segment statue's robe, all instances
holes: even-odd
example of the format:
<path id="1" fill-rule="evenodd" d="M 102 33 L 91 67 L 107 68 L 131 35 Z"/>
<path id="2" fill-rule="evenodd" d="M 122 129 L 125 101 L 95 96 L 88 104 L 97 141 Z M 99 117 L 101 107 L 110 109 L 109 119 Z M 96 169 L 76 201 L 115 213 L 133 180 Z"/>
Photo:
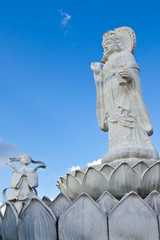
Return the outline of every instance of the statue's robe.
<path id="1" fill-rule="evenodd" d="M 26 167 L 26 170 L 22 169 L 24 168 L 17 169 L 17 171 L 14 170 L 13 176 L 11 182 L 11 187 L 15 189 L 14 190 L 9 197 L 9 200 L 25 200 L 34 196 L 35 195 L 32 190 L 32 189 L 37 187 L 38 185 L 38 177 L 36 171 L 34 171 L 34 168 Z"/>
<path id="2" fill-rule="evenodd" d="M 149 114 L 145 105 L 143 101 L 140 78 L 139 73 L 139 68 L 135 61 L 134 57 L 131 52 L 125 50 L 125 51 L 118 52 L 110 56 L 108 60 L 103 67 L 101 74 L 97 75 L 97 77 L 95 73 L 95 80 L 100 80 L 97 86 L 97 115 L 100 128 L 104 131 L 109 131 L 109 153 L 105 155 L 104 162 L 116 160 L 124 158 L 131 158 L 154 159 L 158 159 L 158 154 L 151 141 L 149 137 L 153 132 L 152 125 L 150 119 Z M 119 83 L 119 78 L 117 73 L 124 69 L 128 69 L 131 75 L 131 79 L 126 79 L 126 83 L 123 87 Z"/>

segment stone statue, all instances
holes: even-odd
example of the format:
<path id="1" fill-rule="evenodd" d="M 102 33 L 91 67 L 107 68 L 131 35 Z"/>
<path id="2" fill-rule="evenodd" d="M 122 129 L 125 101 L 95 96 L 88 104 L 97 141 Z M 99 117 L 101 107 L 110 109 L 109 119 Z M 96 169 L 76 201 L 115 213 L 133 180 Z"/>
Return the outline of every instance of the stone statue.
<path id="1" fill-rule="evenodd" d="M 104 34 L 102 44 L 104 50 L 104 54 L 101 63 L 91 63 L 91 69 L 93 70 L 97 93 L 97 115 L 99 128 L 104 131 L 109 131 L 109 153 L 102 158 L 102 163 L 108 162 L 121 159 L 132 159 L 136 158 L 141 159 L 159 159 L 158 154 L 149 137 L 153 132 L 152 125 L 150 119 L 149 114 L 143 101 L 140 76 L 139 74 L 140 70 L 133 55 L 135 50 L 136 42 L 135 32 L 129 27 L 116 28 L 114 31 L 109 31 Z"/>
<path id="2" fill-rule="evenodd" d="M 13 174 L 13 176 L 11 182 L 11 188 L 15 188 L 7 200 L 14 202 L 16 206 L 18 211 L 20 211 L 23 205 L 23 203 L 26 199 L 34 197 L 37 193 L 35 189 L 38 185 L 38 179 L 37 172 L 36 172 L 38 168 L 44 168 L 47 166 L 42 162 L 38 161 L 34 161 L 30 155 L 26 154 L 22 155 L 18 158 L 10 158 L 8 162 L 6 164 L 13 168 L 14 169 Z M 30 162 L 31 163 L 41 164 L 39 166 L 32 168 L 34 167 L 29 167 Z M 13 163 L 14 162 L 19 162 L 22 166 L 21 168 L 17 168 Z M 5 191 L 8 189 L 5 189 L 3 195 L 4 195 L 4 199 L 6 202 Z"/>

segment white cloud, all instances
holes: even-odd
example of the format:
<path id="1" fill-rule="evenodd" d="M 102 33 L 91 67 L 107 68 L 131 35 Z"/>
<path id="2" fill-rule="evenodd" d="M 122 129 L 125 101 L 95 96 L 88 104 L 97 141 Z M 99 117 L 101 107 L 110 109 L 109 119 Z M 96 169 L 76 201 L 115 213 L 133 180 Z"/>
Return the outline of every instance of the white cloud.
<path id="1" fill-rule="evenodd" d="M 101 164 L 101 158 L 97 160 L 89 163 L 87 165 L 88 167 L 96 165 Z"/>
<path id="2" fill-rule="evenodd" d="M 96 165 L 101 164 L 101 158 L 92 162 L 87 163 L 87 165 L 88 167 Z M 73 167 L 69 168 L 69 171 L 73 171 L 81 169 L 81 167 L 79 166 L 71 166 Z"/>
<path id="3" fill-rule="evenodd" d="M 61 10 L 59 11 L 62 17 L 61 23 L 63 26 L 67 26 L 70 20 L 71 20 L 71 16 L 67 13 L 66 13 Z"/>
<path id="4" fill-rule="evenodd" d="M 82 167 L 78 166 L 71 166 L 73 167 L 69 168 L 69 171 L 73 171 L 78 170 Z"/>
<path id="5" fill-rule="evenodd" d="M 9 157 L 10 157 L 18 156 L 16 155 L 21 153 L 20 151 L 15 144 L 13 144 L 5 142 L 0 138 L 0 165 L 3 166 L 4 166 Z"/>

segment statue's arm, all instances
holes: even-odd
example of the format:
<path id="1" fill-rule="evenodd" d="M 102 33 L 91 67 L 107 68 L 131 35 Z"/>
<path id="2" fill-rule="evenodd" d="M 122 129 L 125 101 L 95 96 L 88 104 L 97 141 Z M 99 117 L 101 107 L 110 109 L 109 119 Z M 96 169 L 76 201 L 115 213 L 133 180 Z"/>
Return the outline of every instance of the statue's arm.
<path id="1" fill-rule="evenodd" d="M 11 159 L 10 159 L 5 163 L 8 165 L 12 168 L 17 172 L 18 172 L 18 168 L 13 164 Z"/>
<path id="2" fill-rule="evenodd" d="M 100 129 L 106 132 L 107 130 L 108 132 L 108 126 L 106 117 L 105 106 L 104 102 L 103 87 L 103 82 L 99 83 L 96 83 L 97 100 L 97 116 L 98 124 Z M 101 77 L 103 76 L 98 76 Z"/>
<path id="3" fill-rule="evenodd" d="M 33 167 L 33 172 L 35 172 L 40 168 L 46 168 L 46 164 L 44 163 L 42 163 L 42 164 L 34 168 Z"/>
<path id="4" fill-rule="evenodd" d="M 105 108 L 103 92 L 103 84 L 104 78 L 103 73 L 100 66 L 100 63 L 92 63 L 91 65 L 91 69 L 93 70 L 96 87 L 97 97 L 97 116 L 99 128 L 104 131 L 108 131 L 107 120 L 105 121 L 106 114 L 105 112 Z"/>

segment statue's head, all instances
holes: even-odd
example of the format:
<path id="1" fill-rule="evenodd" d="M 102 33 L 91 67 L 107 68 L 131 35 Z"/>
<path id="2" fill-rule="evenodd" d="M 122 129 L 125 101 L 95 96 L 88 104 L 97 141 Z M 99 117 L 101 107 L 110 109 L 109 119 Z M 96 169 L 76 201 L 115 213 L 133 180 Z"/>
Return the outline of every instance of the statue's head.
<path id="1" fill-rule="evenodd" d="M 32 157 L 31 156 L 27 154 L 24 154 L 19 157 L 20 161 L 21 164 L 24 165 L 29 165 L 32 161 Z"/>
<path id="2" fill-rule="evenodd" d="M 109 31 L 107 32 L 103 35 L 103 39 L 102 44 L 104 51 L 104 56 L 102 60 L 103 63 L 103 59 L 105 63 L 105 58 L 107 59 L 113 52 L 118 51 L 124 50 L 124 48 L 118 37 L 114 31 Z"/>

